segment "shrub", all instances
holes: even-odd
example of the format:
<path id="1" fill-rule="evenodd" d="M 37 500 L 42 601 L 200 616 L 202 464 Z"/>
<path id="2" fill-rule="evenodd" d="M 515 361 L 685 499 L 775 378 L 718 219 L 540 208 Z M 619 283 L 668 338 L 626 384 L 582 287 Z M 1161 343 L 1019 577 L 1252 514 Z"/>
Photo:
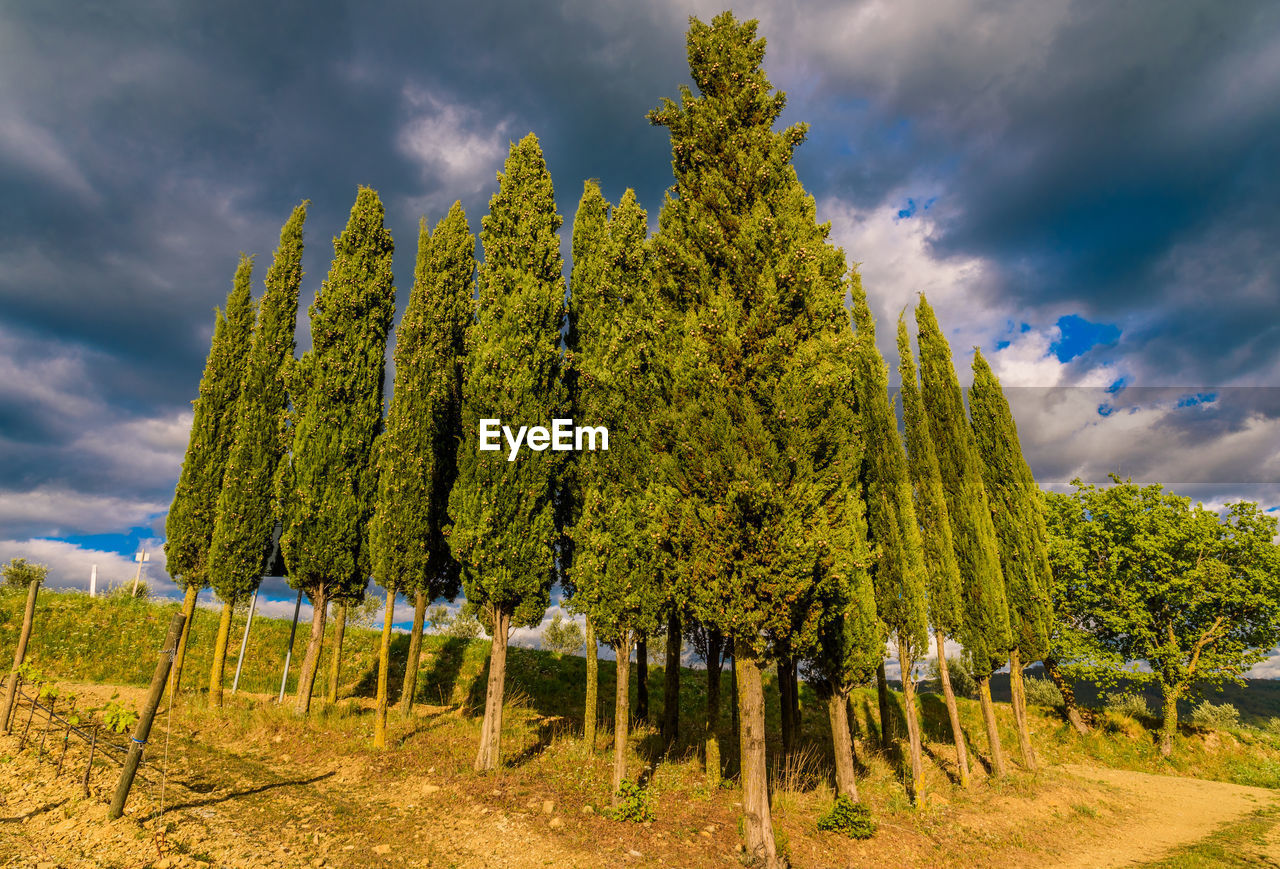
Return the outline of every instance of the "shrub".
<path id="1" fill-rule="evenodd" d="M 545 649 L 563 654 L 576 654 L 585 646 L 585 635 L 580 625 L 576 622 L 563 619 L 561 613 L 557 612 L 543 631 L 543 645 Z"/>
<path id="2" fill-rule="evenodd" d="M 817 824 L 819 830 L 837 832 L 856 839 L 869 839 L 876 833 L 876 825 L 868 807 L 861 803 L 854 802 L 847 794 L 840 794 L 829 811 L 819 818 Z"/>
<path id="3" fill-rule="evenodd" d="M 1191 715 L 1191 723 L 1198 727 L 1205 728 L 1223 728 L 1239 726 L 1240 712 L 1233 704 L 1225 703 L 1216 705 L 1206 700 L 1196 706 Z"/>
<path id="4" fill-rule="evenodd" d="M 968 661 L 961 657 L 952 657 L 947 657 L 948 671 L 953 691 L 958 696 L 974 698 L 977 692 L 977 684 Z M 940 670 L 936 657 L 928 661 L 926 668 L 926 674 L 929 679 L 940 684 L 941 680 Z"/>
<path id="5" fill-rule="evenodd" d="M 1049 680 L 1040 678 L 1029 678 L 1024 681 L 1026 700 L 1028 704 L 1046 707 L 1062 707 L 1065 702 L 1063 695 L 1057 686 Z"/>
<path id="6" fill-rule="evenodd" d="M 1144 696 L 1130 692 L 1108 692 L 1103 698 L 1105 710 L 1133 718 L 1150 717 L 1150 709 Z"/>
<path id="7" fill-rule="evenodd" d="M 43 583 L 47 577 L 49 569 L 47 565 L 28 562 L 25 558 L 16 557 L 0 567 L 0 573 L 4 578 L 6 587 L 23 590 L 28 588 L 33 579 Z"/>
<path id="8" fill-rule="evenodd" d="M 623 781 L 618 793 L 620 800 L 618 806 L 605 812 L 607 816 L 615 820 L 641 823 L 655 820 L 655 815 L 649 803 L 649 794 L 648 790 L 631 781 Z"/>

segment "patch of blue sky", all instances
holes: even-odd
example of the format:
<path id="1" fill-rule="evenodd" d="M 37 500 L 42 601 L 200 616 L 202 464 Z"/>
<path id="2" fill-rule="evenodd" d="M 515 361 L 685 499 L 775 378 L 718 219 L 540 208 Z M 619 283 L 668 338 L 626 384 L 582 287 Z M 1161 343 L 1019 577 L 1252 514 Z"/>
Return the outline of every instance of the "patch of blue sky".
<path id="1" fill-rule="evenodd" d="M 937 201 L 937 197 L 933 196 L 921 201 L 911 197 L 907 199 L 905 205 L 897 213 L 897 219 L 909 219 L 913 217 L 918 213 L 926 211 Z"/>
<path id="2" fill-rule="evenodd" d="M 67 542 L 84 549 L 117 553 L 131 556 L 138 551 L 141 541 L 152 539 L 155 535 L 149 526 L 135 526 L 126 533 L 106 533 L 83 535 L 52 536 L 45 539 Z"/>
<path id="3" fill-rule="evenodd" d="M 1113 414 L 1116 409 L 1108 403 L 1103 403 L 1098 406 L 1097 411 L 1098 415 L 1105 418 Z"/>
<path id="4" fill-rule="evenodd" d="M 1127 386 L 1127 378 L 1121 376 L 1105 389 L 1108 394 L 1116 394 L 1122 391 Z"/>
<path id="5" fill-rule="evenodd" d="M 1069 362 L 1099 345 L 1115 343 L 1121 333 L 1120 328 L 1114 324 L 1094 323 L 1078 315 L 1073 314 L 1060 317 L 1057 322 L 1060 338 L 1051 344 L 1050 351 L 1063 363 Z"/>
<path id="6" fill-rule="evenodd" d="M 1210 404 L 1217 401 L 1217 392 L 1209 392 L 1207 393 L 1197 393 L 1193 395 L 1188 395 L 1181 398 L 1177 402 L 1176 407 L 1181 408 L 1193 407 L 1204 404 Z"/>

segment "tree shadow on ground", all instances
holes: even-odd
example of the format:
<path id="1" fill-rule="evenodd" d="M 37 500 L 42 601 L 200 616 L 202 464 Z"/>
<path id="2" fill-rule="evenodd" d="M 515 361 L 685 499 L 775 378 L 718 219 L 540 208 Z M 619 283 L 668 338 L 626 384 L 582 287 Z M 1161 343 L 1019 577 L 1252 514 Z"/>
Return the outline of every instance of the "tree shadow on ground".
<path id="1" fill-rule="evenodd" d="M 419 670 L 418 682 L 415 700 L 442 705 L 453 705 L 458 681 L 471 640 L 449 636 L 435 649 L 430 652 L 431 656 L 429 668 Z M 474 681 L 481 684 L 486 681 L 488 668 L 486 663 L 482 676 Z M 474 707 L 470 694 L 474 694 L 475 688 L 473 683 L 467 702 Z M 429 652 L 424 644 L 424 655 Z"/>
<path id="2" fill-rule="evenodd" d="M 280 781 L 238 791 L 232 791 L 222 795 L 202 800 L 195 800 L 168 806 L 165 810 L 172 812 L 178 810 L 201 807 L 225 802 L 240 797 L 249 796 L 284 787 L 303 786 L 310 785 L 333 776 L 335 772 L 331 771 L 310 778 L 291 781 Z M 151 820 L 159 816 L 159 809 L 150 815 L 146 820 Z"/>
<path id="3" fill-rule="evenodd" d="M 0 823 L 23 823 L 32 818 L 50 811 L 61 806 L 69 800 L 66 798 L 56 802 L 52 802 L 31 810 L 24 814 L 8 818 L 0 818 Z"/>
<path id="4" fill-rule="evenodd" d="M 388 698 L 391 703 L 396 703 L 401 693 L 405 672 L 407 655 L 410 638 L 408 634 L 392 634 L 389 651 L 388 686 Z M 362 697 L 375 697 L 377 692 L 378 672 L 378 663 L 375 656 L 373 663 L 359 673 L 351 692 L 351 696 Z"/>

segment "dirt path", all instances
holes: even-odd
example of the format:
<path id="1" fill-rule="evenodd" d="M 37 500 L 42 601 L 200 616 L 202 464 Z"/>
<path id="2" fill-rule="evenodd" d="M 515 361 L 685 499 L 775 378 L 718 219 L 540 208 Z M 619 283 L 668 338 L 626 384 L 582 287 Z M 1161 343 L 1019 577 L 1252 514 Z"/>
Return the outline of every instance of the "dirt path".
<path id="1" fill-rule="evenodd" d="M 1071 765 L 1060 768 L 1081 780 L 1103 784 L 1131 807 L 1128 821 L 1101 834 L 1082 837 L 1073 846 L 1074 855 L 1054 865 L 1067 869 L 1097 869 L 1101 867 L 1131 866 L 1160 858 L 1174 849 L 1200 841 L 1225 826 L 1266 807 L 1280 805 L 1280 794 L 1272 790 L 1214 781 L 1152 774 L 1109 768 Z M 1265 856 L 1280 857 L 1280 851 Z M 1273 835 L 1271 845 L 1277 844 Z"/>

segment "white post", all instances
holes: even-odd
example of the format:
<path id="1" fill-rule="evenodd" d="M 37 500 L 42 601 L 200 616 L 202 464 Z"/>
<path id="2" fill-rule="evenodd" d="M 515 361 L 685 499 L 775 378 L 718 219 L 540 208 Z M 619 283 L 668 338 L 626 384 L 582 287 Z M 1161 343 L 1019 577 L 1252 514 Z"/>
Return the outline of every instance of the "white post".
<path id="1" fill-rule="evenodd" d="M 133 583 L 131 593 L 131 597 L 136 597 L 138 584 L 139 584 L 141 571 L 145 562 L 149 561 L 149 554 L 141 548 L 133 559 L 138 562 L 138 566 Z"/>
<path id="2" fill-rule="evenodd" d="M 234 694 L 237 690 L 250 631 L 255 611 L 259 588 L 255 588 L 252 598 L 244 631 L 234 678 L 230 693 Z"/>
<path id="3" fill-rule="evenodd" d="M 96 593 L 97 569 L 97 565 L 96 563 L 92 565 L 90 578 L 89 593 L 91 598 L 95 597 Z"/>

